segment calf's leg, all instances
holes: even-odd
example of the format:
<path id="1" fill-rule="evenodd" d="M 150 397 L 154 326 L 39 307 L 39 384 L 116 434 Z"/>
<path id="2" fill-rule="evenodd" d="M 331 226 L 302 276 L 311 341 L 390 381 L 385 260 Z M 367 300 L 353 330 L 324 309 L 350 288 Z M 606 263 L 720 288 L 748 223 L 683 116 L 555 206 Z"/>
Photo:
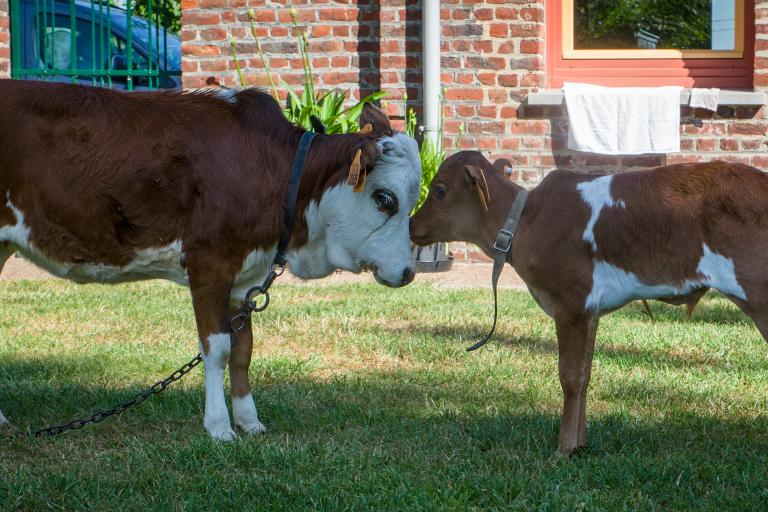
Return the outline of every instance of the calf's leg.
<path id="1" fill-rule="evenodd" d="M 587 366 L 591 367 L 590 330 L 591 319 L 585 314 L 559 314 L 555 318 L 558 341 L 559 359 L 559 375 L 564 397 L 563 413 L 559 438 L 559 451 L 565 455 L 569 455 L 580 446 L 580 432 L 585 436 L 585 420 L 584 416 L 586 409 L 586 384 L 588 380 Z"/>
<path id="2" fill-rule="evenodd" d="M 201 270 L 188 268 L 190 287 L 199 336 L 200 349 L 205 369 L 205 408 L 204 425 L 211 437 L 217 440 L 228 441 L 235 439 L 236 435 L 231 426 L 224 393 L 224 372 L 230 357 L 231 343 L 229 329 L 228 306 L 230 293 L 235 273 L 210 266 Z"/>
<path id="3" fill-rule="evenodd" d="M 229 366 L 234 424 L 248 434 L 257 434 L 266 432 L 265 426 L 259 421 L 257 411 L 250 388 L 248 375 L 252 352 L 253 338 L 251 320 L 247 320 L 245 327 L 234 338 L 229 360 Z M 231 316 L 235 316 L 239 310 L 233 308 L 230 312 Z"/>
<path id="4" fill-rule="evenodd" d="M 7 242 L 0 242 L 0 273 L 8 259 L 12 256 L 15 251 Z M 3 414 L 0 410 L 0 428 L 10 426 L 10 423 L 7 418 Z"/>
<path id="5" fill-rule="evenodd" d="M 581 448 L 587 446 L 586 435 L 586 408 L 588 387 L 590 382 L 595 340 L 598 324 L 598 318 L 593 318 L 589 325 L 587 344 L 587 353 L 584 365 L 584 371 L 585 375 L 579 400 L 579 417 L 578 440 L 577 448 Z"/>

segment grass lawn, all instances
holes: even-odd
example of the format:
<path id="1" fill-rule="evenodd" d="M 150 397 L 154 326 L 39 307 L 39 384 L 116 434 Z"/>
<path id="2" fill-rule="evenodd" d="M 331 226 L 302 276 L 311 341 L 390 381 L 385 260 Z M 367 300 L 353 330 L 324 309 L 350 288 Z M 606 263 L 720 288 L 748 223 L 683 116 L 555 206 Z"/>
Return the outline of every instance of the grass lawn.
<path id="1" fill-rule="evenodd" d="M 203 428 L 203 367 L 158 396 L 121 416 L 51 440 L 0 439 L 0 510 L 9 510 L 459 510 L 768 510 L 768 348 L 750 321 L 720 296 L 707 295 L 689 323 L 682 309 L 654 303 L 655 323 L 645 317 L 637 303 L 603 319 L 598 336 L 588 418 L 590 449 L 568 460 L 555 456 L 561 401 L 553 324 L 524 292 L 501 291 L 501 323 L 495 340 L 471 355 L 463 349 L 491 323 L 491 292 L 478 290 L 448 291 L 418 284 L 398 291 L 376 286 L 294 287 L 276 283 L 268 312 L 254 318 L 255 354 L 251 372 L 260 417 L 270 432 L 228 444 L 212 443 Z M 191 305 L 186 289 L 158 282 L 129 285 L 80 287 L 56 281 L 1 283 L 0 290 L 0 408 L 19 428 L 37 428 L 119 402 L 189 359 L 197 349 Z"/>

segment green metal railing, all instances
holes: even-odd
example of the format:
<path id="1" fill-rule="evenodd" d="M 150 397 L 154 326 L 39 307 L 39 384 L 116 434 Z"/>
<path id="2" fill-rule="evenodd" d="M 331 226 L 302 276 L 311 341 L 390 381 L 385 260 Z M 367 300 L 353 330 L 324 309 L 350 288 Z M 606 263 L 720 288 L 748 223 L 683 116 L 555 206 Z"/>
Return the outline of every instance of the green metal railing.
<path id="1" fill-rule="evenodd" d="M 33 79 L 53 81 L 67 81 L 132 90 L 137 87 L 152 89 L 174 86 L 168 77 L 181 75 L 178 70 L 170 70 L 168 66 L 168 34 L 159 24 L 159 9 L 155 9 L 153 0 L 148 0 L 146 19 L 130 14 L 134 7 L 132 0 L 125 0 L 125 9 L 117 7 L 107 0 L 10 0 L 11 44 L 11 76 L 15 79 Z"/>

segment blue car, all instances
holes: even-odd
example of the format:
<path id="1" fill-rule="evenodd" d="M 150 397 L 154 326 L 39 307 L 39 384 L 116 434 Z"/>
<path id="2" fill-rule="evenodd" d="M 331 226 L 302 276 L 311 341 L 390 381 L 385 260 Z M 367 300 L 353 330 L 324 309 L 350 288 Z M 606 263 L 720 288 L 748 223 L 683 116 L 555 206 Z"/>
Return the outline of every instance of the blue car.
<path id="1" fill-rule="evenodd" d="M 125 10 L 113 6 L 107 9 L 107 3 L 74 0 L 75 48 L 72 52 L 72 6 L 69 0 L 18 0 L 19 13 L 11 12 L 13 39 L 19 43 L 13 47 L 12 70 L 13 78 L 32 79 L 43 79 L 72 82 L 75 75 L 77 83 L 110 85 L 117 89 L 181 88 L 181 46 L 179 37 L 154 23 L 150 26 L 147 20 L 135 15 L 129 18 Z M 128 20 L 132 24 L 131 73 L 128 72 Z M 132 81 L 129 88 L 129 73 Z"/>

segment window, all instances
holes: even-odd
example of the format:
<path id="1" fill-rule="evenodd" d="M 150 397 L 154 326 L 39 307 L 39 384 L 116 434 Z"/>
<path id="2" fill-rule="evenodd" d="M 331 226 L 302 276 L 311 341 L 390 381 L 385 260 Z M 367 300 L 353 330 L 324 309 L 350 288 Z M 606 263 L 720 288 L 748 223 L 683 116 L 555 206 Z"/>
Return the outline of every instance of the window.
<path id="1" fill-rule="evenodd" d="M 598 0 L 563 0 L 547 2 L 548 86 L 560 87 L 564 81 L 584 81 L 603 85 L 636 86 L 680 85 L 690 87 L 752 88 L 754 29 L 754 0 Z"/>

